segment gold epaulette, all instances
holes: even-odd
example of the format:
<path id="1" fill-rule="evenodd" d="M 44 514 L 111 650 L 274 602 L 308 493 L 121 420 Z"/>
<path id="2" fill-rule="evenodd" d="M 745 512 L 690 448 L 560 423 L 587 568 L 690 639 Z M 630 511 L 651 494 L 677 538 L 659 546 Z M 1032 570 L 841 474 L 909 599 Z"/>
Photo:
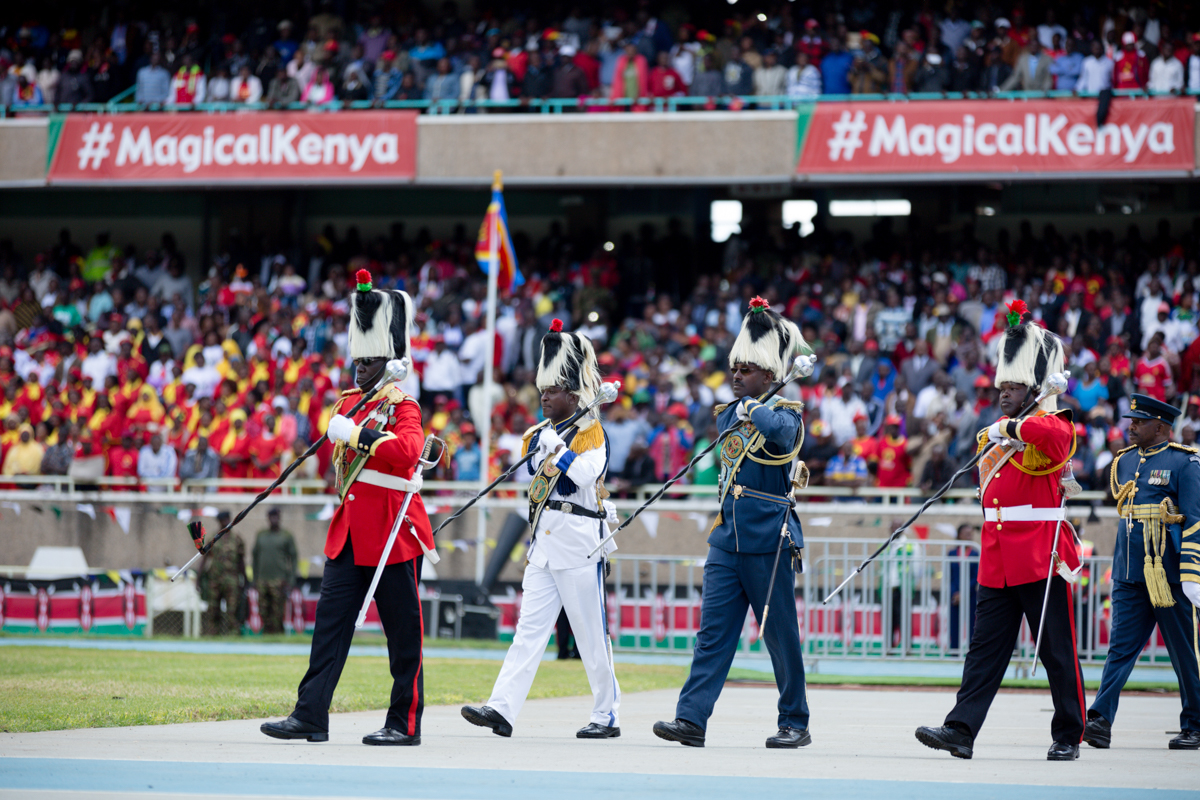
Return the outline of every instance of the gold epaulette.
<path id="1" fill-rule="evenodd" d="M 717 404 L 714 408 L 713 414 L 715 418 L 720 415 L 731 404 L 725 403 Z"/>
<path id="2" fill-rule="evenodd" d="M 604 445 L 604 433 L 601 425 L 597 419 L 591 419 L 577 424 L 578 430 L 569 447 L 573 452 L 580 454 Z M 544 421 L 526 430 L 522 438 L 522 457 L 527 455 L 530 442 L 535 433 L 548 425 L 548 421 Z"/>
<path id="3" fill-rule="evenodd" d="M 803 401 L 782 400 L 782 399 L 775 403 L 774 408 L 778 409 L 791 410 L 800 412 L 805 408 Z"/>
<path id="4" fill-rule="evenodd" d="M 406 400 L 411 400 L 416 403 L 416 399 L 403 392 L 396 383 L 391 383 L 377 391 L 371 399 L 371 403 L 385 398 L 391 405 L 398 405 Z"/>
<path id="5" fill-rule="evenodd" d="M 522 457 L 527 456 L 529 444 L 535 432 L 544 427 L 548 424 L 549 420 L 543 420 L 542 422 L 529 428 L 522 436 Z"/>
<path id="6" fill-rule="evenodd" d="M 1118 456 L 1122 455 L 1127 452 L 1128 452 L 1137 448 L 1137 445 L 1131 445 L 1119 450 L 1117 454 Z"/>
<path id="7" fill-rule="evenodd" d="M 341 398 L 345 398 L 356 394 L 360 394 L 362 390 L 356 387 L 356 388 L 349 389 L 343 390 L 339 396 Z"/>
<path id="8" fill-rule="evenodd" d="M 1169 447 L 1183 451 L 1192 454 L 1196 454 L 1200 453 L 1200 449 L 1194 446 L 1190 446 L 1175 442 L 1170 442 Z"/>
<path id="9" fill-rule="evenodd" d="M 604 446 L 604 434 L 602 426 L 598 420 L 592 419 L 578 425 L 578 430 L 569 447 L 573 452 L 581 454 Z"/>

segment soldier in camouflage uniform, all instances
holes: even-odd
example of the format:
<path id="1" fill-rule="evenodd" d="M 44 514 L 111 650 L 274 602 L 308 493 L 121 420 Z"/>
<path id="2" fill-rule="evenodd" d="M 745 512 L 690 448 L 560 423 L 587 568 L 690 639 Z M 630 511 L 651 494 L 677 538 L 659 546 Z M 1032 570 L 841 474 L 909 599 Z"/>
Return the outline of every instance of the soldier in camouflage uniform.
<path id="1" fill-rule="evenodd" d="M 272 508 L 268 513 L 269 528 L 257 533 L 252 555 L 254 584 L 259 596 L 259 606 L 265 634 L 282 633 L 287 597 L 294 583 L 297 560 L 297 553 L 293 535 L 280 527 L 280 509 Z"/>
<path id="2" fill-rule="evenodd" d="M 208 606 L 205 612 L 203 629 L 206 635 L 241 635 L 241 628 L 238 612 L 245 585 L 245 544 L 241 537 L 231 531 L 224 546 L 214 548 L 205 556 L 201 570 L 201 593 Z M 218 524 L 222 528 L 229 523 L 230 513 L 222 510 L 218 515 Z"/>

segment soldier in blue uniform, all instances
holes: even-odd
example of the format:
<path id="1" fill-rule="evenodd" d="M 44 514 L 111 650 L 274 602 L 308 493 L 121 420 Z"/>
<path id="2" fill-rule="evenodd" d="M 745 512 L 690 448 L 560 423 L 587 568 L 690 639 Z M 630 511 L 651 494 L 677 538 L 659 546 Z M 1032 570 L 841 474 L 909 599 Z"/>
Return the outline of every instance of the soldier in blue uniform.
<path id="1" fill-rule="evenodd" d="M 796 326 L 776 313 L 760 298 L 754 298 L 729 357 L 735 403 L 717 408 L 718 429 L 737 428 L 721 448 L 720 511 L 708 539 L 710 547 L 704 569 L 701 620 L 690 673 L 679 698 L 674 722 L 657 722 L 652 729 L 659 738 L 703 748 L 707 723 L 730 669 L 749 607 L 760 621 L 781 536 L 786 535 L 789 552 L 780 558 L 769 604 L 777 610 L 763 632 L 780 692 L 777 733 L 766 740 L 767 748 L 797 748 L 811 743 L 803 664 L 795 604 L 795 576 L 803 541 L 800 524 L 792 505 L 793 463 L 803 442 L 802 404 L 773 398 L 765 404 L 758 400 L 787 373 L 787 366 L 805 344 Z"/>
<path id="2" fill-rule="evenodd" d="M 1112 572 L 1112 627 L 1110 645 L 1099 690 L 1089 712 L 1083 741 L 1094 747 L 1108 749 L 1121 691 L 1155 627 L 1161 631 L 1179 682 L 1182 705 L 1180 734 L 1169 742 L 1169 749 L 1200 750 L 1200 669 L 1197 662 L 1197 608 L 1200 604 L 1200 450 L 1169 442 L 1171 427 L 1181 410 L 1143 394 L 1131 395 L 1130 447 L 1120 452 L 1111 465 L 1110 484 L 1121 517 Z"/>

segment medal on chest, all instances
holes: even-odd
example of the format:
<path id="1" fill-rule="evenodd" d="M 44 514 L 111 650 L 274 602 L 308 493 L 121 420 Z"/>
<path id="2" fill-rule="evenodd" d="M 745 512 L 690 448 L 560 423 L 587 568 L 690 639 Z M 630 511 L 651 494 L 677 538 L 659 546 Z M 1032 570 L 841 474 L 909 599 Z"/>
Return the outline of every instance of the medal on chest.
<path id="1" fill-rule="evenodd" d="M 721 449 L 721 456 L 722 464 L 727 468 L 732 467 L 746 451 L 748 441 L 755 431 L 753 425 L 748 421 L 742 423 L 726 440 Z"/>
<path id="2" fill-rule="evenodd" d="M 1161 486 L 1165 486 L 1169 485 L 1171 474 L 1171 470 L 1151 470 L 1147 481 L 1149 485 Z"/>
<path id="3" fill-rule="evenodd" d="M 547 458 L 545 465 L 530 486 L 528 496 L 531 503 L 540 506 L 548 498 L 553 485 L 553 480 L 560 472 L 559 468 Z"/>

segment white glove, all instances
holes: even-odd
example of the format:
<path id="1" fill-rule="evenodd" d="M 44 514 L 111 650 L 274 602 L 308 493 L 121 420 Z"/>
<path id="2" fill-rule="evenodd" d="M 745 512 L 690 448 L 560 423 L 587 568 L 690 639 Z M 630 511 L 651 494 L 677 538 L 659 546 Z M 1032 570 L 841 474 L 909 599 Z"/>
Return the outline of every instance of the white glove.
<path id="1" fill-rule="evenodd" d="M 987 430 L 989 442 L 999 442 L 1002 438 L 1007 438 L 1001 430 L 1001 422 L 997 421 L 990 426 Z"/>
<path id="2" fill-rule="evenodd" d="M 750 414 L 747 408 L 747 402 L 744 398 L 736 407 L 736 415 L 739 420 L 745 422 L 750 420 Z"/>
<path id="3" fill-rule="evenodd" d="M 345 443 L 349 441 L 356 427 L 354 421 L 347 417 L 339 414 L 330 419 L 327 429 L 327 436 L 331 441 Z"/>
<path id="4" fill-rule="evenodd" d="M 1182 589 L 1185 595 L 1194 606 L 1200 608 L 1200 583 L 1189 581 L 1182 582 Z"/>
<path id="5" fill-rule="evenodd" d="M 611 525 L 615 525 L 619 523 L 619 519 L 615 505 L 610 500 L 605 500 L 601 503 L 606 514 L 606 521 Z M 1200 584 L 1195 584 L 1198 590 L 1200 590 Z"/>
<path id="6" fill-rule="evenodd" d="M 539 437 L 539 448 L 548 456 L 554 453 L 559 446 L 565 447 L 565 443 L 563 440 L 552 427 L 548 426 L 542 431 Z"/>

